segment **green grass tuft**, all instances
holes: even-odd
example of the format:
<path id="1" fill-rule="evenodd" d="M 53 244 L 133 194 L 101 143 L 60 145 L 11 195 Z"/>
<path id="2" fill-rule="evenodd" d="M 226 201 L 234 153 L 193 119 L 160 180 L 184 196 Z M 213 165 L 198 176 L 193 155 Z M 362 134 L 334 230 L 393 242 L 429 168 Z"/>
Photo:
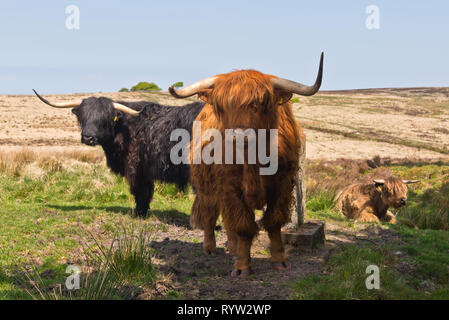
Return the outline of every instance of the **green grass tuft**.
<path id="1" fill-rule="evenodd" d="M 31 270 L 24 273 L 29 285 L 25 284 L 24 289 L 32 299 L 55 300 L 69 299 L 74 300 L 98 300 L 133 299 L 139 291 L 139 286 L 153 283 L 156 279 L 156 271 L 152 265 L 148 238 L 143 230 L 137 232 L 133 229 L 122 227 L 121 232 L 117 233 L 117 237 L 113 240 L 110 246 L 106 246 L 90 233 L 94 246 L 85 246 L 84 251 L 85 256 L 84 265 L 85 272 L 80 272 L 80 288 L 69 290 L 65 287 L 64 277 L 60 277 L 61 282 L 48 288 L 48 282 L 42 278 L 39 268 L 34 266 Z"/>

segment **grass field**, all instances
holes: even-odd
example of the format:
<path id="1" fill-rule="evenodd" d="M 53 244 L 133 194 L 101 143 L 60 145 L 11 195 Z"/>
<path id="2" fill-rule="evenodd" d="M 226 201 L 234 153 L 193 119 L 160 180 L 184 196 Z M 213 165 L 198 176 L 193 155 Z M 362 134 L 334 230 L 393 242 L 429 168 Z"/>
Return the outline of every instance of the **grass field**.
<path id="1" fill-rule="evenodd" d="M 105 251 L 113 240 L 121 240 L 126 244 L 132 244 L 136 235 L 145 234 L 138 239 L 147 243 L 151 240 L 151 235 L 164 227 L 153 222 L 163 220 L 167 216 L 189 211 L 191 203 L 187 195 L 179 193 L 174 187 L 167 185 L 159 185 L 152 205 L 153 217 L 146 220 L 133 217 L 131 209 L 134 205 L 133 197 L 129 194 L 127 185 L 122 178 L 112 175 L 102 163 L 71 161 L 69 168 L 63 159 L 49 158 L 34 162 L 33 153 L 25 152 L 0 162 L 1 173 L 0 178 L 0 223 L 1 227 L 0 240 L 0 299 L 29 297 L 25 290 L 18 283 L 27 283 L 27 274 L 31 271 L 48 275 L 44 283 L 54 283 L 68 276 L 64 272 L 69 264 L 85 265 L 92 247 L 98 251 L 102 245 Z M 126 232 L 134 234 L 128 238 L 121 239 Z M 150 259 L 143 261 L 153 270 Z M 143 252 L 130 252 L 139 256 L 147 254 Z M 103 262 L 108 259 L 96 254 Z"/>
<path id="2" fill-rule="evenodd" d="M 312 97 L 293 97 L 293 110 L 307 137 L 307 218 L 326 220 L 326 245 L 311 252 L 286 246 L 293 269 L 285 273 L 275 273 L 270 266 L 267 235 L 263 233 L 255 240 L 252 249 L 254 275 L 245 279 L 233 279 L 228 276 L 234 262 L 225 252 L 226 235 L 220 221 L 216 233 L 218 249 L 217 257 L 204 255 L 201 248 L 202 230 L 192 230 L 189 224 L 189 215 L 194 195 L 189 191 L 180 194 L 172 185 L 157 184 L 149 218 L 140 218 L 133 215 L 134 201 L 124 180 L 110 173 L 105 165 L 103 151 L 80 144 L 79 126 L 70 110 L 50 108 L 34 96 L 0 95 L 0 263 L 0 299 L 289 299 L 370 299 L 429 298 L 448 299 L 449 261 L 449 163 L 448 159 L 449 133 L 447 126 L 449 111 L 449 88 L 406 88 L 401 89 L 376 89 L 321 92 Z M 346 220 L 335 211 L 333 198 L 338 190 L 356 181 L 368 182 L 374 178 L 383 178 L 392 174 L 421 181 L 410 186 L 408 206 L 396 212 L 399 225 L 373 225 Z M 197 99 L 176 100 L 166 92 L 151 93 L 127 92 L 48 96 L 51 101 L 64 102 L 93 95 L 128 101 L 149 100 L 168 105 L 180 105 Z M 68 266 L 78 266 L 81 272 L 80 291 L 67 291 L 64 286 Z M 366 290 L 365 283 L 367 266 L 373 264 L 380 268 L 381 290 Z"/>
<path id="3" fill-rule="evenodd" d="M 151 205 L 152 215 L 145 219 L 133 217 L 134 202 L 125 180 L 109 173 L 100 156 L 80 153 L 43 157 L 35 153 L 25 150 L 15 154 L 0 154 L 0 299 L 126 299 L 137 298 L 168 299 L 191 298 L 190 288 L 201 288 L 194 298 L 232 298 L 228 292 L 240 284 L 232 284 L 212 292 L 206 290 L 213 283 L 229 282 L 228 269 L 233 262 L 223 253 L 212 259 L 201 254 L 202 232 L 188 228 L 188 217 L 193 200 L 191 192 L 180 193 L 171 185 L 157 185 L 154 199 Z M 328 246 L 333 245 L 332 254 L 306 274 L 290 273 L 287 278 L 262 269 L 248 280 L 240 281 L 242 286 L 259 285 L 252 298 L 264 298 L 261 291 L 279 288 L 276 298 L 311 299 L 352 299 L 449 298 L 449 212 L 447 203 L 449 194 L 449 163 L 415 163 L 408 161 L 397 162 L 375 159 L 371 161 L 319 161 L 309 163 L 307 171 L 308 203 L 308 217 L 326 220 L 328 227 Z M 364 224 L 346 220 L 336 213 L 333 202 L 334 193 L 349 180 L 367 180 L 391 173 L 407 179 L 420 179 L 420 183 L 409 188 L 410 204 L 397 213 L 400 222 L 397 226 Z M 82 266 L 81 289 L 75 293 L 63 289 L 68 265 Z M 380 266 L 381 290 L 367 290 L 365 286 L 366 267 L 372 264 Z M 268 251 L 255 244 L 253 255 L 261 258 L 259 265 L 268 267 Z M 181 268 L 179 261 L 170 262 L 186 252 L 191 252 L 191 261 Z M 218 239 L 224 238 L 224 231 L 217 230 Z M 306 260 L 309 254 L 301 253 L 299 259 Z"/>

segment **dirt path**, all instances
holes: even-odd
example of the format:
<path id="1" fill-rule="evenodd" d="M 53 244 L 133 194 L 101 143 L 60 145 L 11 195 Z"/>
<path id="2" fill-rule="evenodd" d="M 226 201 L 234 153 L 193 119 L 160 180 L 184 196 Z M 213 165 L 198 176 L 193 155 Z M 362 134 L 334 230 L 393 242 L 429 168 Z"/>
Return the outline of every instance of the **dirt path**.
<path id="1" fill-rule="evenodd" d="M 286 299 L 289 293 L 286 286 L 301 276 L 316 273 L 320 273 L 323 265 L 330 252 L 330 245 L 308 253 L 297 250 L 289 250 L 289 262 L 293 265 L 290 271 L 278 273 L 271 268 L 268 250 L 268 240 L 266 234 L 261 234 L 254 243 L 252 251 L 252 267 L 255 274 L 246 279 L 233 278 L 229 275 L 234 261 L 225 251 L 225 232 L 220 232 L 217 245 L 219 249 L 216 256 L 210 256 L 202 253 L 202 244 L 182 241 L 170 238 L 169 240 L 155 241 L 152 246 L 158 250 L 159 263 L 162 271 L 172 273 L 174 277 L 174 286 L 183 291 L 185 298 L 190 299 Z M 197 238 L 202 236 L 196 232 L 189 232 L 194 233 Z"/>
<path id="2" fill-rule="evenodd" d="M 158 232 L 151 245 L 157 252 L 153 262 L 163 274 L 169 275 L 165 281 L 159 281 L 154 288 L 141 294 L 140 299 L 164 298 L 169 290 L 182 291 L 182 297 L 188 299 L 257 299 L 288 299 L 290 295 L 289 288 L 299 277 L 314 274 L 322 274 L 325 263 L 334 250 L 343 245 L 366 241 L 384 244 L 398 237 L 392 232 L 379 226 L 358 225 L 356 229 L 348 229 L 338 225 L 327 223 L 326 245 L 313 250 L 301 249 L 287 245 L 288 259 L 291 265 L 291 270 L 284 272 L 278 272 L 271 268 L 268 246 L 269 242 L 266 233 L 261 232 L 252 245 L 252 266 L 254 274 L 246 278 L 233 278 L 229 275 L 233 265 L 233 259 L 225 252 L 226 234 L 223 230 L 218 231 L 217 242 L 217 254 L 213 256 L 204 254 L 202 250 L 202 231 L 191 229 L 186 218 L 172 218 L 164 219 L 163 223 L 169 227 L 165 232 Z"/>

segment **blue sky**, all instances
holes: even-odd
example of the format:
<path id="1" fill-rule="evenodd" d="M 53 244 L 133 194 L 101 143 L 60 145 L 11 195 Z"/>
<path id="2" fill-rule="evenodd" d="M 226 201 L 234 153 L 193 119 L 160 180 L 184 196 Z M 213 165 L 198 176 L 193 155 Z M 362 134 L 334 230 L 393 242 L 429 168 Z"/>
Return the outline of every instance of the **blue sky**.
<path id="1" fill-rule="evenodd" d="M 15 1 L 3 0 L 0 6 L 0 94 L 30 94 L 33 87 L 44 93 L 103 92 L 116 91 L 123 87 L 130 87 L 140 81 L 153 81 L 166 90 L 169 85 L 180 80 L 186 84 L 208 76 L 237 69 L 250 68 L 308 84 L 314 81 L 320 52 L 325 51 L 325 72 L 322 89 L 424 86 L 449 86 L 449 40 L 449 1 L 372 0 L 368 1 L 343 0 L 311 1 L 209 1 L 145 1 L 91 0 L 53 1 L 49 0 L 31 1 Z M 380 30 L 368 30 L 365 26 L 367 5 L 377 5 L 380 10 Z M 80 10 L 80 30 L 68 30 L 65 25 L 67 5 L 77 5 Z"/>

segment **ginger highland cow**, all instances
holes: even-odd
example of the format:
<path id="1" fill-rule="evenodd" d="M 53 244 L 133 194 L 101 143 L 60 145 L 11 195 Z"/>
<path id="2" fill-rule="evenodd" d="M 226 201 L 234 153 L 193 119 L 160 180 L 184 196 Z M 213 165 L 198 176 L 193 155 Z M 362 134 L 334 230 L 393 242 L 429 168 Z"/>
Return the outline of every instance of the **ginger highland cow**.
<path id="1" fill-rule="evenodd" d="M 252 242 L 259 230 L 255 217 L 255 209 L 263 210 L 263 217 L 259 223 L 268 233 L 273 267 L 279 271 L 289 269 L 281 237 L 281 227 L 290 221 L 290 210 L 293 203 L 293 190 L 298 167 L 299 153 L 304 144 L 305 137 L 293 114 L 290 100 L 293 93 L 306 96 L 313 95 L 319 90 L 322 78 L 323 58 L 322 54 L 317 78 L 314 86 L 306 86 L 292 81 L 261 73 L 254 70 L 241 70 L 208 78 L 179 90 L 170 87 L 170 93 L 177 98 L 185 98 L 196 94 L 207 103 L 196 119 L 201 122 L 201 130 L 215 129 L 221 133 L 222 146 L 225 150 L 225 129 L 252 129 L 256 132 L 261 129 L 278 129 L 278 141 L 269 140 L 268 133 L 264 142 L 268 145 L 277 142 L 277 171 L 271 175 L 261 175 L 260 171 L 264 166 L 258 159 L 255 164 L 248 161 L 248 140 L 245 141 L 245 158 L 242 164 L 225 164 L 225 156 L 223 151 L 222 163 L 207 164 L 203 162 L 199 164 L 191 163 L 191 181 L 198 192 L 192 208 L 191 217 L 192 226 L 204 229 L 204 238 L 203 247 L 206 252 L 213 253 L 216 249 L 214 229 L 219 213 L 222 217 L 228 237 L 228 252 L 236 257 L 232 276 L 244 276 L 252 273 L 250 265 L 251 260 L 250 253 Z M 201 150 L 212 141 L 204 138 L 201 142 Z M 195 146 L 191 146 L 191 161 Z M 233 145 L 234 155 L 238 152 Z"/>
<path id="2" fill-rule="evenodd" d="M 358 220 L 362 222 L 377 222 L 384 221 L 392 223 L 396 223 L 395 215 L 388 210 L 390 207 L 399 208 L 406 205 L 407 201 L 407 184 L 418 182 L 417 180 L 403 180 L 395 177 L 391 177 L 385 180 L 375 180 L 370 184 L 355 184 L 348 187 L 341 191 L 336 197 L 336 204 L 338 209 L 345 217 Z"/>

